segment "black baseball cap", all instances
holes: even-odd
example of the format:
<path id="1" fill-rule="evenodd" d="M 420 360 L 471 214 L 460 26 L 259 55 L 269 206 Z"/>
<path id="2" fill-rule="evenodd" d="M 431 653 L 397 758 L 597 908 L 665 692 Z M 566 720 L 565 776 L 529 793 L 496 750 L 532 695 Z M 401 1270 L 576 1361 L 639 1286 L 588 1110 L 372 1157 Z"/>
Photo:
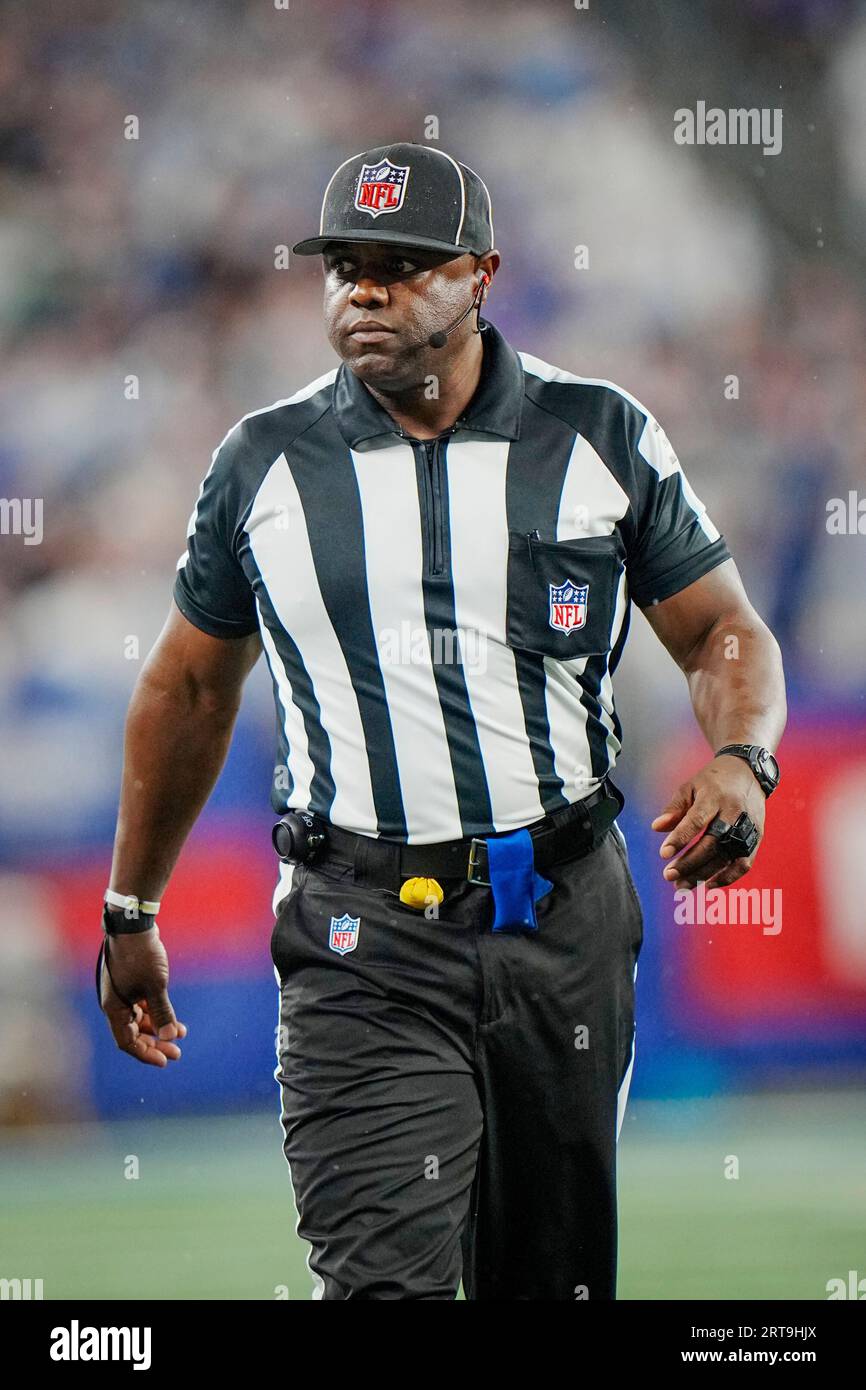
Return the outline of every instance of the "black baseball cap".
<path id="1" fill-rule="evenodd" d="M 325 191 L 318 235 L 295 244 L 293 251 L 300 255 L 316 255 L 332 242 L 381 242 L 435 250 L 455 256 L 466 253 L 485 255 L 494 245 L 490 194 L 479 175 L 434 146 L 400 142 L 368 150 L 345 161 L 334 173 Z"/>

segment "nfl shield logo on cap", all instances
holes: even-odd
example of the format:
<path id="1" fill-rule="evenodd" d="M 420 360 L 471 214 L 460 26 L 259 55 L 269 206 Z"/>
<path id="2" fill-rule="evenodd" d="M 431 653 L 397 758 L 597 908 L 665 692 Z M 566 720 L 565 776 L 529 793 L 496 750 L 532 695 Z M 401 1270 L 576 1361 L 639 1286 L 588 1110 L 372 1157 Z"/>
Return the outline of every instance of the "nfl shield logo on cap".
<path id="1" fill-rule="evenodd" d="M 368 213 L 374 218 L 384 213 L 398 212 L 403 203 L 411 166 L 394 165 L 387 157 L 375 164 L 364 164 L 360 170 L 355 195 L 354 204 L 357 209 Z"/>
<path id="2" fill-rule="evenodd" d="M 359 932 L 360 918 L 353 918 L 347 914 L 343 914 L 340 918 L 332 917 L 330 923 L 329 948 L 339 954 L 344 955 L 356 948 Z"/>
<path id="3" fill-rule="evenodd" d="M 492 205 L 487 187 L 474 171 L 437 147 L 399 142 L 367 150 L 345 160 L 331 176 L 323 196 L 318 233 L 294 244 L 293 251 L 299 255 L 322 254 L 332 242 L 383 243 L 441 251 L 444 257 L 470 253 L 483 256 L 494 247 Z"/>
<path id="4" fill-rule="evenodd" d="M 588 599 L 588 584 L 576 585 L 568 579 L 562 586 L 549 585 L 550 596 L 549 607 L 549 624 L 553 629 L 569 634 L 585 625 L 587 617 Z"/>

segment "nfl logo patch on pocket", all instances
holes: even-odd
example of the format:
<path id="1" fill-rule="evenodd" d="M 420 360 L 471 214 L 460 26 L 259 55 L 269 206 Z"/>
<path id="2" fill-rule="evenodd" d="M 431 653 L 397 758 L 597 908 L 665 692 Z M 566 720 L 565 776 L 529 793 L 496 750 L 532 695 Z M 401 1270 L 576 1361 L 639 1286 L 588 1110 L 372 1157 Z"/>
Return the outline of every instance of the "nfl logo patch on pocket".
<path id="1" fill-rule="evenodd" d="M 568 634 L 584 626 L 587 620 L 588 598 L 588 584 L 576 585 L 568 579 L 563 585 L 549 585 L 550 596 L 549 605 L 549 625 L 554 629 Z"/>
<path id="2" fill-rule="evenodd" d="M 332 917 L 330 923 L 329 948 L 339 954 L 344 955 L 356 948 L 360 925 L 360 918 L 353 918 L 347 914 L 343 914 L 340 918 Z"/>

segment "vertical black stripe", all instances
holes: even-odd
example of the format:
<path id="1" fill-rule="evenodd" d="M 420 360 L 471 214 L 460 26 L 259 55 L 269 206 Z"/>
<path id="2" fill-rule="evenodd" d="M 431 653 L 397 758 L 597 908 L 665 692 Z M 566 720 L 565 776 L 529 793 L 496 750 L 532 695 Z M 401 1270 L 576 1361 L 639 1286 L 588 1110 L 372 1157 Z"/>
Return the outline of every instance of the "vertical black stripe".
<path id="1" fill-rule="evenodd" d="M 631 601 L 627 596 L 625 611 L 620 631 L 611 653 L 608 665 L 608 669 L 612 677 L 618 665 L 624 649 L 630 626 L 631 608 Z M 618 741 L 622 746 L 623 738 L 622 724 L 614 706 L 612 721 L 614 732 Z"/>
<path id="2" fill-rule="evenodd" d="M 506 477 L 506 507 L 508 527 L 525 534 L 537 529 L 544 540 L 555 540 L 561 494 L 576 434 L 572 427 L 546 412 L 527 399 L 525 403 L 521 439 L 510 444 Z M 563 782 L 556 772 L 546 705 L 546 679 L 543 656 L 535 653 L 515 651 L 515 665 L 526 730 L 538 783 L 541 803 L 547 813 L 569 804 L 562 790 Z"/>
<path id="3" fill-rule="evenodd" d="M 544 694 L 546 679 L 542 656 L 536 653 L 514 650 L 515 668 L 524 716 L 524 723 L 534 767 L 538 779 L 540 800 L 545 812 L 549 813 L 568 804 L 562 790 L 563 782 L 556 772 Z"/>
<path id="4" fill-rule="evenodd" d="M 269 631 L 290 683 L 292 700 L 301 713 L 308 741 L 308 753 L 314 769 L 310 787 L 310 800 L 307 808 L 329 819 L 336 791 L 331 769 L 331 744 L 321 719 L 321 710 L 312 682 L 297 646 L 280 622 L 256 562 L 247 537 L 245 549 L 249 564 L 255 567 L 258 578 L 254 588 L 265 624 Z M 289 807 L 291 792 L 277 786 L 275 780 L 272 788 L 271 803 L 274 810 L 281 814 Z M 285 763 L 288 755 L 288 745 L 285 732 L 278 719 L 278 753 Z M 275 672 L 272 671 L 276 709 L 282 708 Z"/>
<path id="5" fill-rule="evenodd" d="M 592 776 L 596 778 L 603 778 L 609 769 L 609 756 L 607 744 L 607 730 L 602 720 L 602 710 L 598 697 L 608 664 L 608 654 L 588 657 L 581 682 L 581 703 L 587 712 L 586 735 L 588 741 Z"/>
<path id="6" fill-rule="evenodd" d="M 491 797 L 479 739 L 456 637 L 450 644 L 436 634 L 457 634 L 457 620 L 451 565 L 449 490 L 447 482 L 447 440 L 442 440 L 438 450 L 441 513 L 442 573 L 432 574 L 434 557 L 432 552 L 433 518 L 426 513 L 435 503 L 425 448 L 413 445 L 419 502 L 422 518 L 422 586 L 425 620 L 431 650 L 433 673 L 442 712 L 462 830 L 465 836 L 491 833 L 493 821 Z M 436 660 L 439 653 L 453 655 L 453 660 Z"/>
<path id="7" fill-rule="evenodd" d="M 636 519 L 642 509 L 642 501 L 637 492 L 635 480 L 635 458 L 638 441 L 647 417 L 628 401 L 614 388 L 608 385 L 570 382 L 549 382 L 529 375 L 526 380 L 527 398 L 550 410 L 583 436 L 594 449 L 629 498 L 629 508 L 616 525 L 629 555 L 636 543 Z M 651 471 L 641 460 L 641 473 Z"/>
<path id="8" fill-rule="evenodd" d="M 288 454 L 291 472 L 299 492 L 321 596 L 342 651 L 358 703 L 379 834 L 405 841 L 407 830 L 394 737 L 370 609 L 361 500 L 351 455 L 331 418 L 314 435 L 300 436 Z"/>

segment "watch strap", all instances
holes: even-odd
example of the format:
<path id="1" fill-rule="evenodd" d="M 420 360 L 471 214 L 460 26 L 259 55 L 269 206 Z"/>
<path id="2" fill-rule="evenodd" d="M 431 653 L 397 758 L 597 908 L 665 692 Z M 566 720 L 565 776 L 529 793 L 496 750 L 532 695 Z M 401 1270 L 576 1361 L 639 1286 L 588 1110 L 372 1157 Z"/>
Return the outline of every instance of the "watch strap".
<path id="1" fill-rule="evenodd" d="M 125 935 L 139 934 L 149 930 L 157 924 L 155 915 L 140 911 L 137 916 L 128 916 L 125 910 L 111 907 L 107 902 L 103 908 L 103 928 L 106 935 L 110 937 Z"/>
<path id="2" fill-rule="evenodd" d="M 750 755 L 753 750 L 762 747 L 759 745 L 750 745 L 738 743 L 732 743 L 722 747 L 716 752 L 715 756 L 728 755 L 728 754 L 742 757 L 746 760 L 750 760 Z"/>
<path id="3" fill-rule="evenodd" d="M 141 900 L 134 894 L 125 895 L 115 892 L 109 888 L 105 890 L 104 899 L 107 904 L 113 908 L 120 909 L 132 916 L 136 916 L 141 912 L 153 916 L 157 915 L 161 906 L 161 902 Z"/>
<path id="4" fill-rule="evenodd" d="M 762 768 L 759 754 L 768 753 L 778 768 L 778 764 L 772 754 L 761 745 L 752 745 L 732 743 L 724 746 L 715 753 L 715 757 L 726 755 L 736 756 L 747 762 L 766 798 L 772 793 L 778 784 L 778 777 L 774 780 L 766 776 Z"/>

